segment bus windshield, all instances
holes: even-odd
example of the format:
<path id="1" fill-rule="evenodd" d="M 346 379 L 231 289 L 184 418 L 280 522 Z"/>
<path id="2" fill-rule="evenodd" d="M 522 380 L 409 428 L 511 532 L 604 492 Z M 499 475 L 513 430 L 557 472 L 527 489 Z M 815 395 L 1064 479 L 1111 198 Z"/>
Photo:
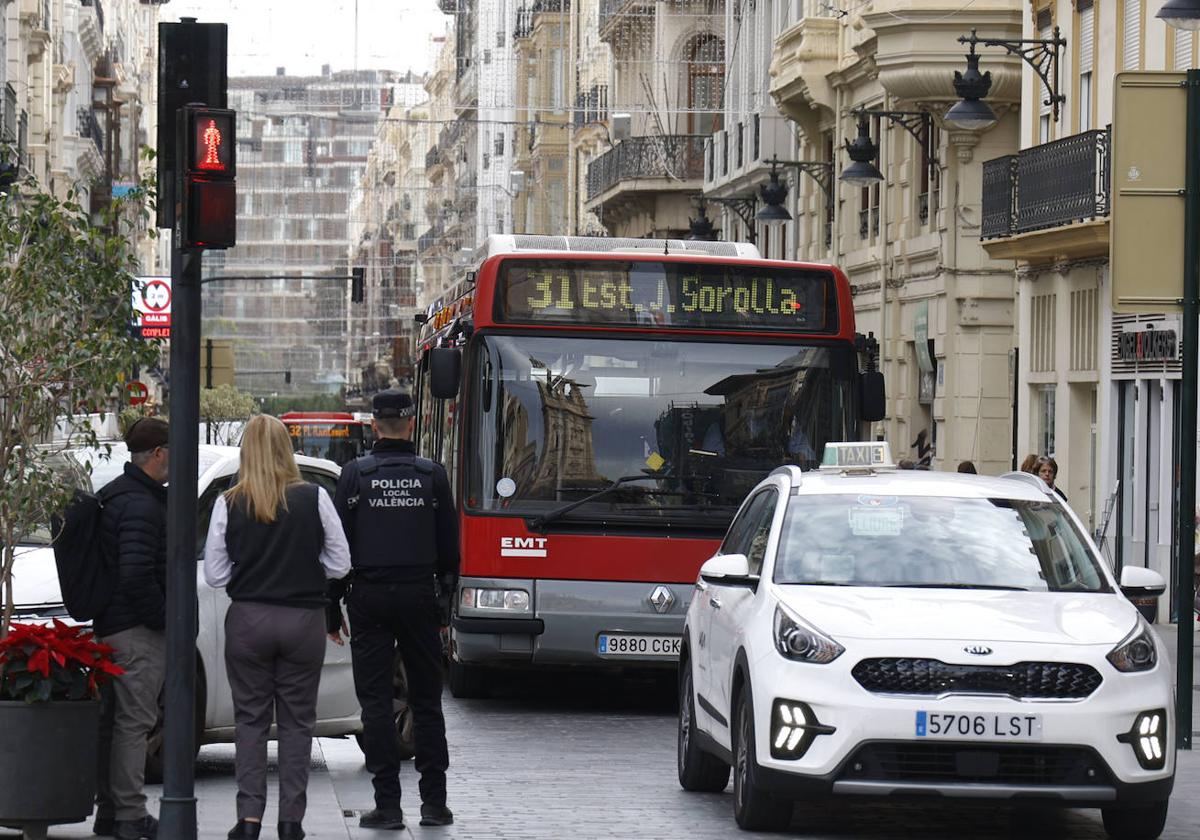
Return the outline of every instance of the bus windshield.
<path id="1" fill-rule="evenodd" d="M 360 421 L 294 421 L 285 421 L 292 440 L 294 451 L 300 454 L 331 460 L 341 466 L 365 452 L 364 427 Z"/>
<path id="2" fill-rule="evenodd" d="M 782 464 L 816 467 L 826 441 L 851 439 L 855 429 L 854 350 L 828 345 L 733 343 L 492 335 L 480 341 L 476 357 L 481 384 L 474 413 L 472 450 L 478 454 L 468 466 L 468 508 L 537 516 L 599 491 L 621 478 L 621 485 L 570 511 L 562 521 L 676 519 L 723 528 L 748 491 L 772 469 Z"/>

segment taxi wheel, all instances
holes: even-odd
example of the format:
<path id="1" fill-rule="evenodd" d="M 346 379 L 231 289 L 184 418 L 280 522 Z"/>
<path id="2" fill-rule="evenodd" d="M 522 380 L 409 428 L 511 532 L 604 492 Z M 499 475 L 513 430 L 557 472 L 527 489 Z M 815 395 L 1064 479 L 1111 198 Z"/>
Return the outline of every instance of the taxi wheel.
<path id="1" fill-rule="evenodd" d="M 757 779 L 758 766 L 756 756 L 752 698 L 749 685 L 745 685 L 736 703 L 734 739 L 734 815 L 740 829 L 754 831 L 779 831 L 787 828 L 790 823 L 794 804 L 788 799 L 776 797 L 761 789 Z"/>
<path id="2" fill-rule="evenodd" d="M 482 667 L 469 665 L 450 659 L 448 666 L 447 681 L 452 696 L 459 699 L 470 699 L 485 698 L 490 695 L 490 686 L 486 671 Z"/>
<path id="3" fill-rule="evenodd" d="M 716 757 L 701 750 L 696 740 L 694 697 L 690 662 L 683 667 L 680 682 L 679 719 L 677 753 L 677 764 L 678 778 L 682 788 L 689 791 L 712 792 L 722 792 L 727 787 L 731 767 Z"/>
<path id="4" fill-rule="evenodd" d="M 1115 840 L 1154 840 L 1159 837 L 1165 826 L 1168 808 L 1168 801 L 1161 801 L 1142 806 L 1128 807 L 1114 807 L 1102 809 L 1103 824 L 1106 832 Z"/>

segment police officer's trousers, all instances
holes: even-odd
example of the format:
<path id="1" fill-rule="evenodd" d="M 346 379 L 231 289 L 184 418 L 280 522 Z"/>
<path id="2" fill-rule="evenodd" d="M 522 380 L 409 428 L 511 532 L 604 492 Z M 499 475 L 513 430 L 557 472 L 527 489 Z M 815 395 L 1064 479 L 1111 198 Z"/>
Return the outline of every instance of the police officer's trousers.
<path id="1" fill-rule="evenodd" d="M 393 667 L 397 647 L 406 667 L 409 705 L 414 716 L 415 766 L 420 775 L 419 789 L 422 802 L 437 805 L 446 804 L 446 772 L 449 762 L 441 700 L 443 659 L 439 628 L 440 621 L 433 585 L 404 585 L 355 582 L 347 601 L 356 692 L 363 714 L 365 767 L 373 776 L 376 805 L 380 808 L 399 808 L 401 803 L 399 744 L 395 726 L 393 700 Z"/>

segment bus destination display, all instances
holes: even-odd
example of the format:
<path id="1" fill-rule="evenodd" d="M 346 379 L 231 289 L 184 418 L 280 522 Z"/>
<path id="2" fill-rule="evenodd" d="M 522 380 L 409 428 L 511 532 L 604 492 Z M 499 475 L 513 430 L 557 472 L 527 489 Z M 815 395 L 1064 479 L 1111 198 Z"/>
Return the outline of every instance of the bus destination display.
<path id="1" fill-rule="evenodd" d="M 589 325 L 671 327 L 702 329 L 781 330 L 811 333 L 835 332 L 837 328 L 833 275 L 816 270 L 690 263 L 547 260 L 512 260 L 501 264 L 497 318 L 509 322 L 558 322 Z"/>

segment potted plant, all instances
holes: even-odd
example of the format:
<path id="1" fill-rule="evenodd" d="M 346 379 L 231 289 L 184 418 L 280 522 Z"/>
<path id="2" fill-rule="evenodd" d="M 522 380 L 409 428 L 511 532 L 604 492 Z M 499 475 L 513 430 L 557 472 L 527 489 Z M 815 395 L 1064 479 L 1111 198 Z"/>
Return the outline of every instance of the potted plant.
<path id="1" fill-rule="evenodd" d="M 141 340 L 133 326 L 133 292 L 139 270 L 136 241 L 148 236 L 149 184 L 110 205 L 100 217 L 93 218 L 73 191 L 61 199 L 44 191 L 31 179 L 0 182 L 0 641 L 6 653 L 0 711 L 0 737 L 29 739 L 23 747 L 0 742 L 0 825 L 23 821 L 33 804 L 54 792 L 91 799 L 91 788 L 81 784 L 80 770 L 93 774 L 96 763 L 95 710 L 92 688 L 109 665 L 86 632 L 56 625 L 43 631 L 12 624 L 15 606 L 13 567 L 34 555 L 29 545 L 45 538 L 47 522 L 66 505 L 77 483 L 71 470 L 63 470 L 65 448 L 98 445 L 96 419 L 119 408 L 129 371 L 157 360 L 157 346 Z M 40 812 L 43 824 L 82 819 L 77 805 L 57 815 Z"/>
<path id="2" fill-rule="evenodd" d="M 51 624 L 13 624 L 0 644 L 0 740 L 0 754 L 7 757 L 0 765 L 0 812 L 2 823 L 24 828 L 28 834 L 35 835 L 51 824 L 82 821 L 91 815 L 96 788 L 99 688 L 104 680 L 123 673 L 110 657 L 112 649 L 95 641 L 88 628 L 55 621 Z"/>

